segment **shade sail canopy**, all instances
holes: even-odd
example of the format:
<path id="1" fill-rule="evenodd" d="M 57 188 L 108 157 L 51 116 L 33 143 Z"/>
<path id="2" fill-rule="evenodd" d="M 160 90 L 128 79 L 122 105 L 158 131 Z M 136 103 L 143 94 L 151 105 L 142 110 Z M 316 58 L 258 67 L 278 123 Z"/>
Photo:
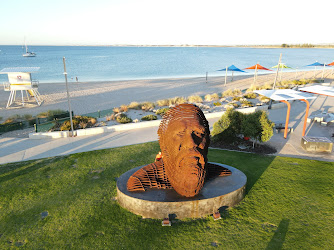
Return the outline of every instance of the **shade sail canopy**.
<path id="1" fill-rule="evenodd" d="M 283 63 L 282 62 L 279 66 L 280 69 L 281 68 L 288 68 L 292 69 L 292 68 L 288 66 Z M 278 66 L 278 65 L 276 65 L 271 68 L 277 68 Z"/>
<path id="2" fill-rule="evenodd" d="M 0 71 L 0 74 L 11 73 L 20 72 L 27 73 L 31 73 L 36 72 L 41 68 L 39 67 L 12 67 L 10 68 L 5 68 Z"/>
<path id="3" fill-rule="evenodd" d="M 329 96 L 334 97 L 334 89 L 333 87 L 317 85 L 313 85 L 308 87 L 300 88 L 300 91 L 302 91 L 317 94 Z"/>
<path id="4" fill-rule="evenodd" d="M 228 67 L 223 69 L 217 70 L 220 71 L 227 71 L 225 70 L 229 71 L 246 72 L 242 70 L 233 65 L 232 65 Z"/>
<path id="5" fill-rule="evenodd" d="M 313 95 L 308 93 L 292 90 L 290 89 L 279 89 L 275 90 L 258 90 L 252 91 L 258 94 L 263 95 L 273 100 L 278 101 L 300 100 L 303 99 L 313 99 L 317 98 Z"/>
<path id="6" fill-rule="evenodd" d="M 318 62 L 316 62 L 315 63 L 308 65 L 305 66 L 323 66 L 325 65 Z"/>
<path id="7" fill-rule="evenodd" d="M 327 64 L 327 66 L 334 66 L 334 61 L 331 63 Z"/>
<path id="8" fill-rule="evenodd" d="M 262 66 L 263 65 L 257 64 L 250 67 L 244 69 L 251 69 L 264 70 L 273 71 L 269 69 Z"/>

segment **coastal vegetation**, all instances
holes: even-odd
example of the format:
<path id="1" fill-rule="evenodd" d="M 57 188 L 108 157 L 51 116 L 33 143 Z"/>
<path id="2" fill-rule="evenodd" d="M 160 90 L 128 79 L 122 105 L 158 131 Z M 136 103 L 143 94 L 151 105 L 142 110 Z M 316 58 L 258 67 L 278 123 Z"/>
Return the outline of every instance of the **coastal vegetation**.
<path id="1" fill-rule="evenodd" d="M 79 129 L 83 129 L 92 127 L 96 124 L 97 120 L 96 119 L 92 117 L 82 116 L 75 116 L 72 118 L 73 124 L 73 129 L 75 130 Z M 61 124 L 57 123 L 56 124 L 51 130 L 54 131 L 58 130 L 58 127 L 60 131 L 67 131 L 71 130 L 71 125 L 69 119 Z"/>
<path id="2" fill-rule="evenodd" d="M 155 115 L 149 114 L 151 115 L 147 115 L 141 118 L 141 120 L 146 121 L 157 120 L 157 116 Z"/>
<path id="3" fill-rule="evenodd" d="M 159 219 L 144 219 L 122 208 L 117 201 L 116 181 L 125 172 L 138 166 L 150 164 L 160 150 L 157 142 L 129 146 L 21 162 L 0 165 L 0 204 L 1 208 L 0 219 L 0 249 L 24 248 L 29 249 L 64 249 L 68 248 L 107 249 L 206 249 L 214 247 L 228 249 L 331 249 L 334 244 L 333 218 L 334 210 L 334 192 L 331 183 L 334 177 L 334 163 L 305 159 L 269 156 L 213 149 L 209 149 L 208 160 L 229 165 L 241 170 L 247 176 L 246 195 L 242 202 L 233 208 L 220 208 L 222 219 L 216 221 L 210 216 L 199 219 L 172 219 L 172 227 L 162 227 Z"/>
<path id="4" fill-rule="evenodd" d="M 240 138 L 245 137 L 249 137 L 253 139 L 253 148 L 257 142 L 264 142 L 269 141 L 273 134 L 273 128 L 274 124 L 269 119 L 265 111 L 257 111 L 253 113 L 245 114 L 232 109 L 228 109 L 216 123 L 214 123 L 212 132 L 211 133 L 213 143 L 222 141 L 227 142 L 234 143 L 238 142 Z"/>

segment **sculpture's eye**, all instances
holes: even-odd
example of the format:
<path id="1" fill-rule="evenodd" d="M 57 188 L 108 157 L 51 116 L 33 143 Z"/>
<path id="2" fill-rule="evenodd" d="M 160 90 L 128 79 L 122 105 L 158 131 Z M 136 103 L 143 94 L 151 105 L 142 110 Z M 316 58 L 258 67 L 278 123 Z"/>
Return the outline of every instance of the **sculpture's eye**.
<path id="1" fill-rule="evenodd" d="M 203 133 L 199 131 L 194 131 L 193 134 L 199 138 L 203 138 L 204 137 L 204 133 Z"/>

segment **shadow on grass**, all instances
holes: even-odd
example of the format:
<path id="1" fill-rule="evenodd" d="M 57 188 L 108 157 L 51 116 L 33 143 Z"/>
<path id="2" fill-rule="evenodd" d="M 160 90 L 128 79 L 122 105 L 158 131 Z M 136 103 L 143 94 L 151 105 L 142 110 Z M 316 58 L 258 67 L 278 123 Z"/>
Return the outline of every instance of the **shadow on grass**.
<path id="1" fill-rule="evenodd" d="M 42 159 L 44 160 L 32 161 L 27 167 L 27 162 L 19 163 L 11 163 L 5 166 L 2 166 L 0 173 L 0 175 L 4 175 L 0 177 L 0 184 L 3 182 L 8 181 L 15 178 L 20 177 L 20 176 L 30 174 L 30 173 L 39 169 L 45 167 L 46 163 L 49 162 L 49 159 Z M 9 174 L 5 175 L 7 174 L 5 173 L 11 173 Z"/>
<path id="2" fill-rule="evenodd" d="M 251 190 L 254 185 L 270 165 L 275 158 L 274 156 L 269 156 L 251 153 L 236 152 L 224 150 L 214 149 L 210 149 L 209 152 L 208 158 L 210 162 L 216 162 L 228 165 L 236 168 L 242 171 L 247 177 L 246 194 Z"/>
<path id="3" fill-rule="evenodd" d="M 282 249 L 284 241 L 285 241 L 286 233 L 287 233 L 290 221 L 289 219 L 282 219 L 276 231 L 268 245 L 267 244 L 266 250 L 277 249 Z"/>

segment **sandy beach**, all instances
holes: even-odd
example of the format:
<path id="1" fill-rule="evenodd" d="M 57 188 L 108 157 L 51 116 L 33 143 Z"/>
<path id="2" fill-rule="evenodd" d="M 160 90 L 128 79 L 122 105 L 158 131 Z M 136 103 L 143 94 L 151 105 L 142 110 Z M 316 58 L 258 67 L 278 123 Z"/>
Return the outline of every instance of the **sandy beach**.
<path id="1" fill-rule="evenodd" d="M 224 86 L 225 76 L 219 77 L 208 77 L 207 83 L 205 77 L 187 78 L 154 79 L 144 80 L 113 81 L 97 82 L 70 82 L 69 86 L 72 110 L 79 115 L 117 107 L 123 104 L 128 104 L 134 101 L 140 102 L 149 101 L 153 102 L 162 99 L 170 98 L 178 96 L 202 95 L 216 93 L 221 93 L 228 89 L 233 89 L 237 88 L 241 90 L 249 88 L 254 80 L 254 75 L 240 76 L 234 76 L 233 82 L 231 82 L 231 76 L 226 77 L 228 81 L 226 86 Z M 40 83 L 39 87 L 39 91 L 44 101 L 40 107 L 34 104 L 28 104 L 24 107 L 20 106 L 12 107 L 6 109 L 6 104 L 10 93 L 0 90 L 0 116 L 3 122 L 8 117 L 14 115 L 26 115 L 24 114 L 36 115 L 41 112 L 49 110 L 59 109 L 68 110 L 68 105 L 66 95 L 66 88 L 65 83 Z M 305 79 L 313 78 L 314 74 L 313 70 L 309 71 L 282 73 L 282 80 Z M 275 71 L 269 74 L 258 75 L 257 80 L 257 85 L 262 85 L 266 83 L 273 83 L 275 78 Z M 325 77 L 325 82 L 332 82 L 334 77 L 331 70 L 326 70 L 324 75 Z M 322 70 L 316 70 L 316 78 L 321 78 Z M 20 100 L 20 93 L 17 93 L 17 100 Z"/>

